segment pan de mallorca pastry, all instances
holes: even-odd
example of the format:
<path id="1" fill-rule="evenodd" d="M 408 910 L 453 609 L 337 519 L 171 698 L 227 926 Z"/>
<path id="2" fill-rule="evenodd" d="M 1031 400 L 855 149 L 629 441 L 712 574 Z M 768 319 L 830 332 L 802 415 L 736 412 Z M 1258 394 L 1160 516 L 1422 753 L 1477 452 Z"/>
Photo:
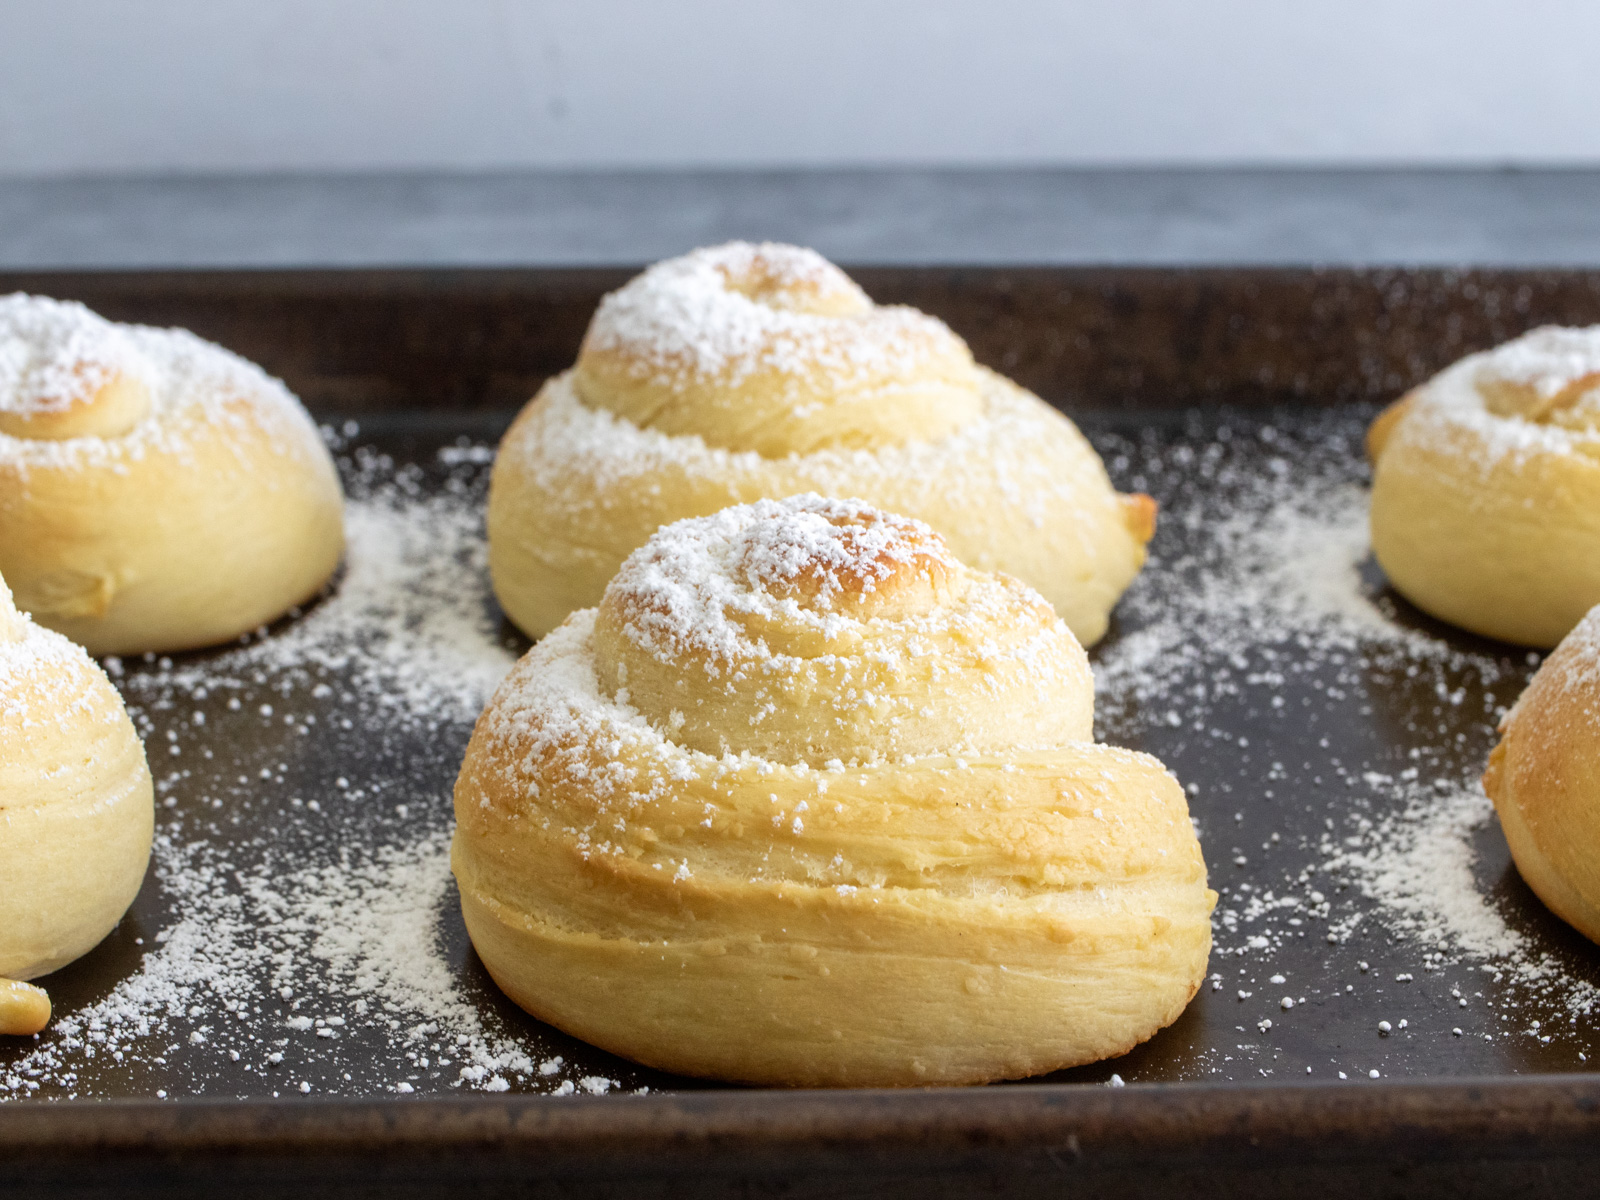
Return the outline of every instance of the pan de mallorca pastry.
<path id="1" fill-rule="evenodd" d="M 965 343 L 940 321 L 905 306 L 876 306 L 846 275 L 813 252 L 787 245 L 731 243 L 658 264 L 600 303 L 574 369 L 550 381 L 507 432 L 494 468 L 488 514 L 491 572 L 502 607 L 529 636 L 542 636 L 578 608 L 594 606 L 625 557 L 663 524 L 744 502 L 807 492 L 856 496 L 923 520 L 940 532 L 961 561 L 1015 575 L 1044 595 L 1085 645 L 1102 637 L 1112 605 L 1139 571 L 1156 517 L 1152 499 L 1115 493 L 1097 455 L 1069 419 L 1017 385 L 975 364 Z"/>
<path id="2" fill-rule="evenodd" d="M 0 573 L 8 577 L 20 608 L 98 654 L 180 650 L 230 641 L 316 594 L 335 569 L 343 549 L 341 492 L 332 461 L 308 415 L 282 385 L 240 358 L 187 332 L 114 324 L 78 305 L 15 293 L 0 299 Z"/>
<path id="3" fill-rule="evenodd" d="M 1491 754 L 1483 783 L 1497 810 L 1510 851 L 1524 880 L 1550 909 L 1589 938 L 1600 943 L 1600 608 L 1594 609 L 1544 662 L 1501 726 L 1502 739 Z"/>
<path id="4" fill-rule="evenodd" d="M 773 1085 L 860 1086 L 966 1083 L 1031 1075 L 1123 1053 L 1177 1018 L 1202 982 L 1210 948 L 1212 893 L 1182 788 L 1155 758 L 1092 742 L 1093 681 L 1083 648 L 1038 594 L 1016 580 L 965 568 L 929 526 L 864 505 L 810 496 L 747 505 L 665 527 L 628 558 L 598 607 L 577 612 L 522 660 L 478 722 L 457 783 L 453 862 L 471 940 L 499 986 L 532 1014 L 610 1051 L 678 1073 Z"/>
<path id="5" fill-rule="evenodd" d="M 17 612 L 4 581 L 0 581 L 0 1034 L 29 1034 L 43 1027 L 51 1011 L 44 991 L 19 982 L 49 973 L 85 954 L 113 929 L 135 897 L 147 868 L 153 829 L 153 787 L 143 748 L 118 694 L 83 649 Z"/>
<path id="6" fill-rule="evenodd" d="M 1374 553 L 1397 590 L 1429 614 L 1476 633 L 1520 644 L 1549 648 L 1559 642 L 1600 599 L 1600 326 L 1583 329 L 1543 327 L 1492 350 L 1462 359 L 1379 415 L 1368 434 L 1374 473 L 1371 521 Z"/>

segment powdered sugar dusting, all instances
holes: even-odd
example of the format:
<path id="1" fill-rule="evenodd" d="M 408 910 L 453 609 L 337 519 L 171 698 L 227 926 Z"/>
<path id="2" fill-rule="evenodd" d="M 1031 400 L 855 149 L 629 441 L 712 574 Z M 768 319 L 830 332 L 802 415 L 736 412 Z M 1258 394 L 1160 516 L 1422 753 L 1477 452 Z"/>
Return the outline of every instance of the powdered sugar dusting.
<path id="1" fill-rule="evenodd" d="M 1485 474 L 1500 463 L 1522 461 L 1533 455 L 1567 455 L 1575 452 L 1600 453 L 1600 378 L 1590 387 L 1587 381 L 1600 371 L 1600 326 L 1583 329 L 1541 327 L 1496 348 L 1463 358 L 1420 388 L 1400 427 L 1405 437 L 1418 439 L 1425 446 L 1461 456 L 1464 463 Z"/>
<path id="2" fill-rule="evenodd" d="M 601 302 L 591 325 L 585 347 L 620 352 L 637 359 L 644 374 L 669 379 L 681 373 L 693 376 L 728 376 L 734 383 L 760 368 L 801 376 L 821 365 L 840 373 L 860 371 L 914 373 L 930 339 L 946 345 L 955 338 L 940 321 L 905 307 L 876 308 L 848 277 L 813 251 L 782 244 L 733 242 L 658 263 Z M 871 322 L 853 321 L 852 337 L 838 337 L 839 313 L 872 313 Z M 766 285 L 754 296 L 737 285 L 753 276 Z M 806 311 L 797 305 L 821 306 L 825 311 Z"/>
<path id="3" fill-rule="evenodd" d="M 940 537 L 922 522 L 884 514 L 860 500 L 832 500 L 810 493 L 779 501 L 764 500 L 666 526 L 628 558 L 607 591 L 608 600 L 627 608 L 629 636 L 652 653 L 669 656 L 696 649 L 725 665 L 747 658 L 771 659 L 771 652 L 750 643 L 742 626 L 729 619 L 731 614 L 750 614 L 804 623 L 831 634 L 860 620 L 835 609 L 844 592 L 870 593 L 898 569 L 916 566 L 919 560 L 954 567 Z M 792 594 L 792 585 L 804 574 L 815 582 L 817 591 L 804 602 Z"/>
<path id="4" fill-rule="evenodd" d="M 785 465 L 803 487 L 828 496 L 853 496 L 873 482 L 893 485 L 914 498 L 919 492 L 957 500 L 960 505 L 990 503 L 998 495 L 1028 528 L 1041 529 L 1062 506 L 1075 503 L 1082 489 L 1060 475 L 1053 457 L 1029 453 L 1040 442 L 1061 438 L 1060 423 L 1033 398 L 986 375 L 983 390 L 984 414 L 943 438 L 864 450 L 826 449 L 790 458 Z M 771 464 L 753 451 L 734 451 L 709 445 L 697 435 L 665 435 L 579 401 L 569 374 L 551 381 L 544 390 L 533 428 L 522 443 L 530 472 L 543 489 L 576 508 L 595 504 L 594 496 L 614 492 L 630 482 L 669 477 L 716 481 L 749 495 L 752 481 L 767 479 Z"/>
<path id="5" fill-rule="evenodd" d="M 64 410 L 79 396 L 92 394 L 122 372 L 144 381 L 156 371 L 122 327 L 101 318 L 81 304 L 15 293 L 0 297 L 0 411 L 26 415 Z"/>
<path id="6" fill-rule="evenodd" d="M 85 712 L 103 709 L 104 720 L 121 719 L 113 706 L 107 708 L 94 691 L 97 678 L 103 681 L 104 674 L 83 649 L 62 636 L 37 625 L 27 616 L 14 610 L 4 583 L 0 580 L 0 719 L 22 730 L 52 725 L 65 729 L 75 724 Z"/>
<path id="7" fill-rule="evenodd" d="M 1557 680 L 1571 698 L 1592 711 L 1600 711 L 1600 606 L 1596 606 L 1568 635 L 1559 646 L 1559 657 L 1548 662 L 1547 669 L 1560 671 Z"/>
<path id="8" fill-rule="evenodd" d="M 241 437 L 266 437 L 282 454 L 315 446 L 317 431 L 297 399 L 278 381 L 238 355 L 185 330 L 110 323 L 77 304 L 18 294 L 0 299 L 0 411 L 27 415 L 64 408 L 124 370 L 149 390 L 149 414 L 122 436 L 43 440 L 0 433 L 0 467 L 13 470 L 25 488 L 30 470 L 119 470 L 150 455 L 186 456 L 199 428 L 237 429 Z M 10 316 L 12 337 L 3 322 Z"/>
<path id="9" fill-rule="evenodd" d="M 487 569 L 481 515 L 458 495 L 415 495 L 402 478 L 351 500 L 346 513 L 348 548 L 342 575 L 329 597 L 273 635 L 258 639 L 204 662 L 178 668 L 163 678 L 163 686 L 241 689 L 263 674 L 300 688 L 335 673 L 349 680 L 364 698 L 404 723 L 429 726 L 473 720 L 514 659 L 500 640 L 497 612 L 477 584 Z M 362 463 L 364 470 L 382 470 L 380 461 Z"/>

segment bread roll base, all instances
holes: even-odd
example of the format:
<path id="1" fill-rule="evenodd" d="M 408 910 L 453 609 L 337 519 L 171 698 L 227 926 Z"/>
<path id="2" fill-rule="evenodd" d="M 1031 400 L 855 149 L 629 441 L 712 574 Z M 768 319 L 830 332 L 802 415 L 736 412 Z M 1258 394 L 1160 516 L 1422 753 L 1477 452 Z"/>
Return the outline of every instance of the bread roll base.
<path id="1" fill-rule="evenodd" d="M 732 945 L 724 939 L 650 944 L 563 931 L 476 893 L 458 853 L 455 858 L 466 925 L 479 956 L 506 996 L 537 1018 L 612 1053 L 676 1074 L 782 1087 L 885 1087 L 969 1084 L 1033 1076 L 1124 1054 L 1176 1020 L 1200 987 L 1208 946 L 1164 940 L 1152 920 L 1146 945 L 1114 948 L 1061 946 L 1042 927 L 1033 938 L 995 944 L 982 923 L 963 924 L 953 912 L 948 927 L 929 933 L 957 949 L 982 941 L 990 959 L 1051 960 L 1050 970 L 1003 969 L 1003 962 L 974 963 L 952 954 L 886 954 L 866 948 L 761 940 Z M 926 921 L 923 911 L 900 912 L 892 902 L 873 914 L 889 937 L 897 920 Z M 838 912 L 833 919 L 860 935 L 861 913 Z M 1142 1014 L 1142 1023 L 1130 1029 L 1130 1008 Z M 1164 991 L 1152 995 L 1150 980 L 1161 979 Z"/>

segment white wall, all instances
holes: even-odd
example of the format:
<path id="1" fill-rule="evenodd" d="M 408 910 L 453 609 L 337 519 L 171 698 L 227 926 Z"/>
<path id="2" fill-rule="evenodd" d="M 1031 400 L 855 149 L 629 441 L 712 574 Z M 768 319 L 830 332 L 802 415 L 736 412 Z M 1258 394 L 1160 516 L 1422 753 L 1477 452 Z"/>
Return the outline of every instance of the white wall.
<path id="1" fill-rule="evenodd" d="M 1600 5 L 1588 0 L 1114 0 L 1070 3 L 1009 0 L 0 0 L 0 174 L 119 172 L 929 163 L 1091 163 L 1600 162 L 1600 88 L 1594 81 Z"/>

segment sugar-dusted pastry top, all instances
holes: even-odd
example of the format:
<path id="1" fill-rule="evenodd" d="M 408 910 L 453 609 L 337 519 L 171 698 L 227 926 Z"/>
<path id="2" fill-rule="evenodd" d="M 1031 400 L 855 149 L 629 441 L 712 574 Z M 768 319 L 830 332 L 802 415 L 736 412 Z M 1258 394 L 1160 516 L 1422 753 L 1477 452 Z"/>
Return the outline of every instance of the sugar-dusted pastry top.
<path id="1" fill-rule="evenodd" d="M 830 760 L 897 758 L 997 746 L 1048 746 L 1092 737 L 1092 686 L 1085 654 L 1047 604 L 1018 581 L 970 570 L 951 557 L 942 538 L 921 522 L 881 513 L 860 502 L 812 498 L 761 502 L 667 527 L 627 561 L 608 589 L 594 629 L 601 683 L 609 692 L 625 686 L 634 704 L 648 711 L 681 711 L 673 736 L 678 744 L 717 755 L 733 744 L 751 753 L 819 766 Z M 685 671 L 711 685 L 692 707 L 673 703 Z M 972 706 L 930 704 L 934 692 L 969 692 L 983 699 Z M 761 680 L 755 695 L 736 684 L 740 678 Z"/>
<path id="2" fill-rule="evenodd" d="M 496 980 L 528 1010 L 606 1048 L 676 1071 L 785 1085 L 956 1082 L 1027 1075 L 1124 1051 L 1176 1017 L 1204 975 L 1212 896 L 1181 788 L 1154 758 L 1092 742 L 1092 680 L 1084 652 L 1065 624 L 1024 584 L 965 567 L 930 526 L 856 502 L 809 495 L 756 503 L 665 527 L 625 562 L 597 609 L 577 613 L 525 656 L 479 721 L 458 782 L 454 861 L 470 932 Z"/>
<path id="3" fill-rule="evenodd" d="M 1487 475 L 1497 464 L 1541 454 L 1582 454 L 1600 458 L 1600 326 L 1581 328 L 1544 326 L 1492 349 L 1464 357 L 1408 396 L 1402 417 L 1409 437 L 1463 454 L 1472 467 Z"/>
<path id="4" fill-rule="evenodd" d="M 574 376 L 574 389 L 586 403 L 666 434 L 699 436 L 706 444 L 776 456 L 833 448 L 871 449 L 945 436 L 982 413 L 974 364 L 965 343 L 938 320 L 906 306 L 876 306 L 847 275 L 813 251 L 792 246 L 735 242 L 661 262 L 602 300 L 585 339 Z"/>
<path id="5" fill-rule="evenodd" d="M 287 453 L 309 438 L 321 442 L 299 403 L 283 385 L 250 362 L 187 331 L 121 324 L 104 319 L 79 303 L 16 293 L 0 297 L 0 462 L 22 469 L 111 466 L 154 453 L 182 454 L 197 426 L 239 424 L 239 402 L 248 398 L 253 416 L 266 413 L 271 419 L 262 429 Z"/>

